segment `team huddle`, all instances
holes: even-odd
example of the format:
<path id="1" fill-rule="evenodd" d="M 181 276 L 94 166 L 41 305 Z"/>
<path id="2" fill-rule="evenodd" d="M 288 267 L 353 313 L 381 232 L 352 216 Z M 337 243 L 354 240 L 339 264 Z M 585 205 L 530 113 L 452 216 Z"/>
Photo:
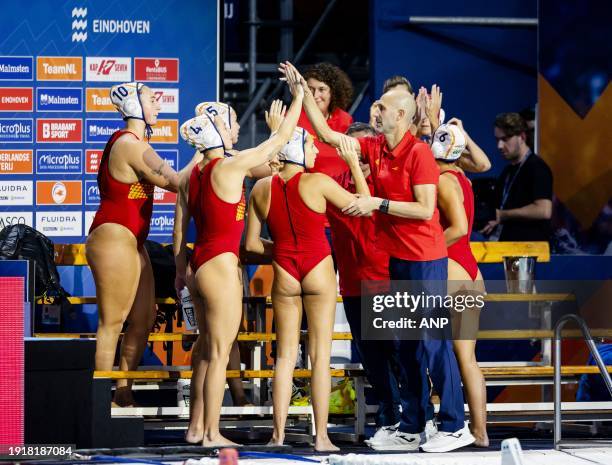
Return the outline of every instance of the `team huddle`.
<path id="1" fill-rule="evenodd" d="M 150 89 L 139 82 L 113 86 L 110 99 L 126 121 L 126 128 L 112 135 L 105 148 L 98 175 L 101 203 L 89 232 L 86 254 L 95 279 L 99 314 L 95 370 L 113 370 L 115 351 L 124 323 L 128 323 L 119 354 L 119 370 L 137 369 L 156 313 L 152 267 L 143 245 L 149 230 L 155 186 L 177 193 L 173 240 L 177 294 L 187 287 L 193 300 L 199 332 L 192 354 L 190 421 L 185 440 L 207 446 L 234 445 L 220 433 L 219 424 L 228 367 L 239 355 L 236 341 L 242 317 L 241 249 L 271 258 L 274 274 L 271 294 L 277 340 L 273 386 L 274 428 L 270 444 L 283 445 L 304 310 L 308 325 L 308 354 L 312 366 L 311 389 L 316 432 L 315 451 L 337 451 L 327 432 L 331 384 L 330 361 L 337 294 L 336 269 L 340 280 L 340 291 L 357 352 L 379 404 L 376 420 L 377 431 L 365 444 L 376 450 L 419 450 L 442 453 L 472 444 L 487 448 L 485 383 L 475 357 L 475 339 L 459 337 L 478 328 L 478 312 L 453 312 L 453 339 L 369 341 L 361 337 L 361 281 L 403 280 L 442 283 L 444 293 L 484 292 L 483 280 L 469 245 L 474 212 L 474 195 L 465 171 L 480 172 L 490 169 L 489 160 L 455 117 L 444 125 L 440 90 L 435 85 L 429 93 L 422 87 L 416 96 L 408 80 L 397 76 L 387 81 L 381 97 L 371 106 L 369 123 L 355 123 L 338 105 L 343 93 L 330 91 L 330 75 L 343 73 L 331 65 L 317 66 L 303 75 L 288 61 L 278 68 L 293 98 L 288 108 L 276 99 L 265 116 L 271 135 L 259 145 L 245 150 L 235 150 L 240 128 L 234 108 L 223 102 L 205 102 L 196 106 L 195 117 L 181 124 L 180 136 L 197 150 L 190 162 L 178 173 L 171 169 L 147 142 L 160 109 Z M 118 380 L 114 401 L 119 406 L 135 405 L 129 380 Z M 190 256 L 186 237 L 191 219 L 197 232 Z M 436 422 L 431 397 L 432 387 L 441 399 Z M 246 177 L 258 179 L 246 200 L 244 186 Z M 470 425 L 464 419 L 464 390 L 470 413 Z M 266 226 L 272 240 L 261 237 Z"/>

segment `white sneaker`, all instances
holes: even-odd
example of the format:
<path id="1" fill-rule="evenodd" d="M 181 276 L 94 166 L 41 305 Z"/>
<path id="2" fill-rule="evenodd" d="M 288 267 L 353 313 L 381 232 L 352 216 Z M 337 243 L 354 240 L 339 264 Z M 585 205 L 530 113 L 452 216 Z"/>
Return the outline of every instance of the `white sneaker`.
<path id="1" fill-rule="evenodd" d="M 426 422 L 425 430 L 424 430 L 427 441 L 429 441 L 438 431 L 438 429 L 436 425 L 433 420 L 430 420 Z"/>
<path id="2" fill-rule="evenodd" d="M 476 441 L 470 431 L 467 423 L 465 423 L 463 428 L 453 433 L 440 431 L 420 447 L 425 452 L 447 452 L 467 446 Z"/>
<path id="3" fill-rule="evenodd" d="M 384 426 L 377 429 L 374 435 L 370 438 L 364 441 L 368 445 L 378 442 L 391 435 L 399 426 L 399 422 L 394 425 L 388 426 Z"/>
<path id="4" fill-rule="evenodd" d="M 387 435 L 379 441 L 375 442 L 370 442 L 368 445 L 375 450 L 384 451 L 411 451 L 418 450 L 420 445 L 424 440 L 424 433 L 417 434 L 405 433 L 395 429 L 391 434 Z"/>

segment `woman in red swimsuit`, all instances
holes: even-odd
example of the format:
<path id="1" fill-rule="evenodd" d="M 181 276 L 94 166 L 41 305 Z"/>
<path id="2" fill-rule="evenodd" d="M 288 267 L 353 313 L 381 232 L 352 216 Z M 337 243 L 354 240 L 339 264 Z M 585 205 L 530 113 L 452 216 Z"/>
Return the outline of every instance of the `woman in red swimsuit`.
<path id="1" fill-rule="evenodd" d="M 119 363 L 119 370 L 135 370 L 140 362 L 155 317 L 154 282 L 150 261 L 143 244 L 148 234 L 152 211 L 153 193 L 155 185 L 176 193 L 178 182 L 177 173 L 166 164 L 145 139 L 151 132 L 151 126 L 155 124 L 160 109 L 151 90 L 140 83 L 133 82 L 114 86 L 110 89 L 111 100 L 126 121 L 126 128 L 113 133 L 105 148 L 99 168 L 98 179 L 101 201 L 90 230 L 86 245 L 86 256 L 94 277 L 99 315 L 95 361 L 95 370 L 112 371 L 118 339 L 126 319 L 129 324 L 122 341 Z M 134 405 L 130 380 L 118 380 L 114 400 L 118 406 Z"/>
<path id="2" fill-rule="evenodd" d="M 485 294 L 484 282 L 476 260 L 472 253 L 469 242 L 474 216 L 474 196 L 471 183 L 460 166 L 463 160 L 470 158 L 469 163 L 464 162 L 467 168 L 474 166 L 490 166 L 486 155 L 463 129 L 461 121 L 453 117 L 448 124 L 442 125 L 435 132 L 432 145 L 432 150 L 441 173 L 438 186 L 438 205 L 440 212 L 440 219 L 448 249 L 448 294 Z M 462 378 L 470 411 L 470 418 L 472 433 L 476 439 L 475 445 L 487 448 L 489 443 L 486 427 L 486 387 L 484 378 L 476 360 L 475 351 L 480 312 L 479 308 L 467 308 L 461 312 L 456 311 L 452 312 L 453 321 L 454 349 Z M 461 157 L 467 147 L 470 157 Z"/>
<path id="3" fill-rule="evenodd" d="M 205 306 L 204 321 L 200 322 L 207 335 L 203 358 L 207 361 L 204 378 L 204 428 L 202 445 L 207 446 L 221 446 L 235 444 L 221 435 L 219 428 L 220 414 L 226 379 L 226 370 L 232 345 L 238 332 L 242 313 L 242 285 L 240 280 L 238 254 L 244 222 L 245 206 L 243 183 L 251 170 L 270 160 L 288 141 L 296 125 L 303 100 L 303 91 L 296 76 L 291 74 L 287 80 L 294 99 L 278 132 L 255 148 L 231 153 L 226 152 L 236 139 L 238 127 L 235 115 L 232 111 L 231 128 L 217 112 L 216 108 L 186 122 L 181 127 L 181 137 L 204 153 L 206 164 L 200 163 L 195 165 L 191 174 L 187 194 L 181 195 L 178 201 L 175 222 L 181 236 L 178 241 L 177 263 L 184 259 L 185 249 L 185 234 L 190 216 L 194 218 L 197 235 L 190 266 L 198 293 L 203 299 Z"/>
<path id="4" fill-rule="evenodd" d="M 259 236 L 263 223 L 267 222 L 273 241 L 272 251 L 274 275 L 272 298 L 278 343 L 273 390 L 274 431 L 270 444 L 283 445 L 285 424 L 291 395 L 292 375 L 297 356 L 303 303 L 308 322 L 309 354 L 312 365 L 311 385 L 316 429 L 315 451 L 337 451 L 327 436 L 327 424 L 331 381 L 329 367 L 336 302 L 336 282 L 330 248 L 325 234 L 326 208 L 328 202 L 341 209 L 348 206 L 356 196 L 341 187 L 326 174 L 303 172 L 314 165 L 317 151 L 312 137 L 302 128 L 296 128 L 290 142 L 281 150 L 279 157 L 282 167 L 279 173 L 258 181 L 251 192 L 246 243 L 247 251 L 263 254 L 268 249 Z M 370 193 L 355 152 L 347 141 L 343 140 L 343 158 L 348 162 L 359 193 L 367 197 Z"/>

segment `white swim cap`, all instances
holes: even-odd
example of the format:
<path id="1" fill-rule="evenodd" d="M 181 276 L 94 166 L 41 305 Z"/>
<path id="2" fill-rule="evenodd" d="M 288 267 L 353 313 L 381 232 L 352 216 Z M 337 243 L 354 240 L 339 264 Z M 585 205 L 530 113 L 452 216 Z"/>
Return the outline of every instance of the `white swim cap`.
<path id="1" fill-rule="evenodd" d="M 211 117 L 207 113 L 192 118 L 182 124 L 180 128 L 181 137 L 188 143 L 197 149 L 203 151 L 218 148 L 225 148 L 222 138 Z"/>
<path id="2" fill-rule="evenodd" d="M 293 163 L 305 167 L 305 146 L 308 133 L 306 130 L 300 127 L 296 127 L 289 141 L 280 151 L 278 157 L 280 161 L 287 163 Z"/>
<path id="3" fill-rule="evenodd" d="M 228 131 L 231 130 L 231 106 L 225 103 L 221 102 L 203 102 L 195 106 L 195 113 L 197 117 L 204 114 L 208 114 L 214 122 L 215 116 L 221 116 L 227 127 Z"/>
<path id="4" fill-rule="evenodd" d="M 142 105 L 140 99 L 140 91 L 144 85 L 144 84 L 137 82 L 130 82 L 112 86 L 110 90 L 110 95 L 111 101 L 116 108 L 122 115 L 124 119 L 134 118 L 144 120 L 144 115 Z"/>
<path id="5" fill-rule="evenodd" d="M 438 159 L 448 161 L 454 161 L 460 158 L 466 147 L 466 140 L 464 135 L 458 126 L 451 124 L 442 124 L 437 129 L 433 137 L 433 142 L 431 148 L 435 158 Z"/>

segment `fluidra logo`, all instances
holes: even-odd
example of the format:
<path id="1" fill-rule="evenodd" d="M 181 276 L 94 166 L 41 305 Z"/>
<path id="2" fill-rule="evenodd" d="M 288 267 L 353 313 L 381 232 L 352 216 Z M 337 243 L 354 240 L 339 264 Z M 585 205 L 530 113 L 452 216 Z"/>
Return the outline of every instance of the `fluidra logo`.
<path id="1" fill-rule="evenodd" d="M 44 164 L 52 166 L 57 169 L 58 168 L 62 168 L 66 170 L 71 166 L 78 165 L 80 158 L 69 154 L 65 154 L 61 155 L 44 155 L 40 157 L 40 164 Z"/>

